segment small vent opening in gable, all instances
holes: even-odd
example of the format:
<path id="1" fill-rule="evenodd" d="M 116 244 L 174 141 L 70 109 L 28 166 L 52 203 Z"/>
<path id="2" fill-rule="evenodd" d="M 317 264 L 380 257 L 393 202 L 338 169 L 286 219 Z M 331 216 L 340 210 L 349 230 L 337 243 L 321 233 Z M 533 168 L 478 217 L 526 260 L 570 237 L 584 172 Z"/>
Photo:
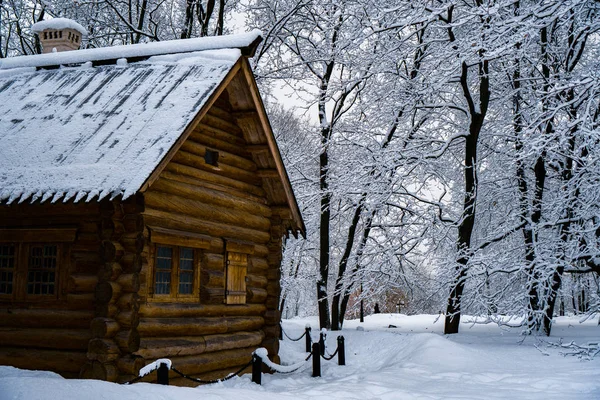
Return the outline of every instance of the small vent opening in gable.
<path id="1" fill-rule="evenodd" d="M 218 165 L 218 161 L 219 155 L 218 151 L 210 150 L 211 149 L 206 149 L 204 157 L 205 161 L 208 165 L 211 165 L 217 167 Z"/>

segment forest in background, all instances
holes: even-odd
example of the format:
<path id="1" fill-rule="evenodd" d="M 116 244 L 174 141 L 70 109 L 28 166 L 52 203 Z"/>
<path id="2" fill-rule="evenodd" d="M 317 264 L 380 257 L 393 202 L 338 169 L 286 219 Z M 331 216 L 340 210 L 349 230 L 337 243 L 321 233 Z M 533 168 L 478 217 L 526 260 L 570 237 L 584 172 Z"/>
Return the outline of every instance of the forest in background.
<path id="1" fill-rule="evenodd" d="M 552 316 L 565 313 L 591 314 L 600 310 L 600 2 L 592 0 L 485 1 L 429 0 L 318 0 L 0 0 L 0 58 L 39 53 L 41 44 L 28 28 L 35 22 L 56 17 L 72 18 L 88 29 L 85 48 L 225 34 L 239 28 L 233 24 L 245 19 L 248 29 L 260 28 L 265 38 L 252 61 L 286 165 L 307 226 L 307 238 L 288 238 L 284 252 L 281 307 L 283 317 L 318 314 L 321 327 L 340 329 L 346 316 L 355 315 L 362 299 L 369 311 L 377 303 L 382 311 L 410 313 L 444 312 L 446 333 L 457 333 L 461 313 L 487 315 L 491 321 L 506 323 L 500 314 L 517 315 L 525 333 L 550 334 Z M 287 100 L 274 95 L 283 89 L 292 95 L 295 108 L 283 105 Z"/>

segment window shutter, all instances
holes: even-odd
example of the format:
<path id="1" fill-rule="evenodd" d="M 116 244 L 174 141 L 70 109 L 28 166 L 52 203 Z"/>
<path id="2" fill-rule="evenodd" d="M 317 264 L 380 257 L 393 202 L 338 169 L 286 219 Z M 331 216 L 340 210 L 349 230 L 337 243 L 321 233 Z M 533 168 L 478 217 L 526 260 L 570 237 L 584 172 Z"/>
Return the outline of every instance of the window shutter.
<path id="1" fill-rule="evenodd" d="M 227 281 L 226 304 L 246 304 L 246 279 L 248 260 L 248 255 L 234 252 L 227 252 Z"/>

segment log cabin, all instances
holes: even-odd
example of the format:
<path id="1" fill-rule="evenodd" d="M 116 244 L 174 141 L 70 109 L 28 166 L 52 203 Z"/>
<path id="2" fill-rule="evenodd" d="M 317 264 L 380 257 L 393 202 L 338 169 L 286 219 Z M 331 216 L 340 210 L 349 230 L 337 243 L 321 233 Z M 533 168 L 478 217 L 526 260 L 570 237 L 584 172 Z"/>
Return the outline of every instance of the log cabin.
<path id="1" fill-rule="evenodd" d="M 159 358 L 169 358 L 180 371 L 199 378 L 221 378 L 247 363 L 256 347 L 265 347 L 277 361 L 280 316 L 278 306 L 282 243 L 289 234 L 304 235 L 305 227 L 248 61 L 261 39 L 259 31 L 229 36 L 78 50 L 78 25 L 62 26 L 49 24 L 40 36 L 45 48 L 62 38 L 70 50 L 0 60 L 0 365 L 55 371 L 67 378 L 91 378 L 123 383 L 135 377 L 142 366 Z M 171 379 L 173 384 L 186 385 L 189 381 Z"/>

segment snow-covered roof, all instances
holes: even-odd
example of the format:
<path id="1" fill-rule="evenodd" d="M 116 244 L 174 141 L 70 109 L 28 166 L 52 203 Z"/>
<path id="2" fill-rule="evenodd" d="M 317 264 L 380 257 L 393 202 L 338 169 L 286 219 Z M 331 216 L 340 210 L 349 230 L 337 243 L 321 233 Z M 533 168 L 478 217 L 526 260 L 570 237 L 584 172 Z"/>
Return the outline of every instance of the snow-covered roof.
<path id="1" fill-rule="evenodd" d="M 75 21 L 67 18 L 54 18 L 47 20 L 38 22 L 34 24 L 30 28 L 32 32 L 37 33 L 43 32 L 44 30 L 49 29 L 59 30 L 66 29 L 72 29 L 80 32 L 83 36 L 87 36 L 87 30 L 81 25 Z"/>
<path id="2" fill-rule="evenodd" d="M 240 49 L 227 49 L 158 56 L 134 63 L 123 62 L 95 67 L 89 62 L 79 66 L 50 69 L 20 68 L 0 71 L 0 202 L 7 203 L 29 201 L 87 201 L 120 195 L 126 198 L 137 192 L 178 139 L 241 56 Z M 133 52 L 122 47 L 120 51 L 111 52 L 111 49 L 97 49 L 100 54 L 107 52 L 114 56 L 128 57 Z M 215 48 L 214 41 L 208 41 L 206 48 Z M 35 61 L 21 66 L 35 67 Z M 166 49 L 169 43 L 156 43 Z M 155 49 L 153 45 L 134 46 Z M 84 51 L 72 51 L 64 54 L 84 53 Z M 24 57 L 30 60 L 40 56 Z"/>
<path id="3" fill-rule="evenodd" d="M 198 38 L 146 43 L 99 48 L 87 49 L 46 54 L 5 58 L 0 60 L 0 69 L 9 69 L 25 67 L 36 67 L 36 68 L 53 66 L 79 64 L 91 61 L 94 65 L 101 64 L 108 60 L 114 60 L 122 58 L 133 58 L 138 60 L 158 55 L 186 53 L 191 52 L 229 48 L 234 49 L 241 49 L 244 55 L 253 55 L 244 53 L 252 50 L 262 39 L 260 30 L 254 30 L 247 33 L 232 35 Z"/>

